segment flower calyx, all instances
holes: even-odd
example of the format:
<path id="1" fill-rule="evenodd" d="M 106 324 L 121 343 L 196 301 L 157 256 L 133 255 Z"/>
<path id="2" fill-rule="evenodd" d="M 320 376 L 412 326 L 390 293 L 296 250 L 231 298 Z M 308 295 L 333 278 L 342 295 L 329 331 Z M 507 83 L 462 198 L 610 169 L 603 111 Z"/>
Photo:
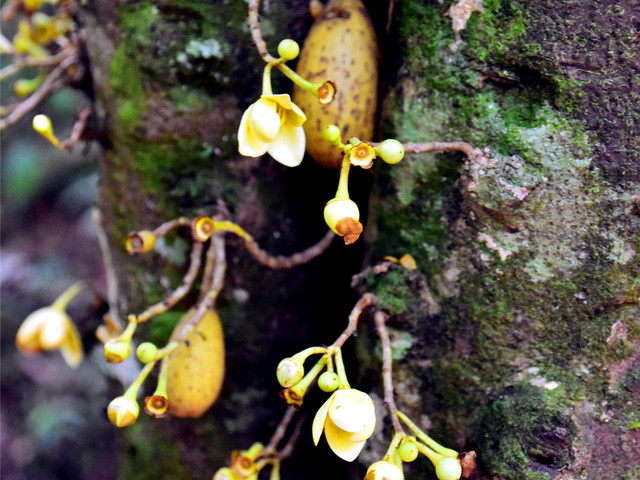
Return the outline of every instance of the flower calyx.
<path id="1" fill-rule="evenodd" d="M 349 155 L 351 165 L 360 167 L 364 169 L 370 169 L 373 165 L 373 160 L 377 157 L 376 149 L 368 143 L 364 142 L 360 142 L 350 148 Z"/>
<path id="2" fill-rule="evenodd" d="M 324 217 L 327 224 L 332 231 L 337 234 L 344 237 L 345 244 L 349 245 L 357 241 L 363 230 L 363 226 L 359 221 L 359 209 L 356 203 L 347 198 L 338 198 L 336 197 L 327 203 L 324 210 Z"/>
<path id="3" fill-rule="evenodd" d="M 145 397 L 145 412 L 149 415 L 155 416 L 157 418 L 161 418 L 165 417 L 168 412 L 169 404 L 167 396 L 165 395 L 154 394 L 154 395 Z"/>
<path id="4" fill-rule="evenodd" d="M 156 236 L 152 231 L 142 230 L 144 231 L 133 232 L 129 233 L 125 240 L 125 248 L 130 255 L 146 253 L 153 249 L 156 241 Z"/>
<path id="5" fill-rule="evenodd" d="M 200 215 L 192 221 L 192 232 L 194 239 L 200 242 L 206 242 L 212 236 L 216 229 L 215 226 L 215 221 L 210 217 L 204 215 Z"/>

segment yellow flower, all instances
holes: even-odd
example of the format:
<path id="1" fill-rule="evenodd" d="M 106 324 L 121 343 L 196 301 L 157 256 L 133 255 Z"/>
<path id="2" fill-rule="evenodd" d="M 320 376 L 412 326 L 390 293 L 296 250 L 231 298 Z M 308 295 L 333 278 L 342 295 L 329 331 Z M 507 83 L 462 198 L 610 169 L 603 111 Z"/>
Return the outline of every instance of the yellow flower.
<path id="1" fill-rule="evenodd" d="M 339 389 L 324 403 L 315 416 L 312 427 L 313 443 L 318 444 L 322 432 L 324 431 L 329 446 L 337 456 L 347 461 L 353 461 L 359 454 L 363 448 L 366 441 L 372 434 L 376 423 L 374 404 L 370 396 L 363 392 L 355 389 Z"/>
<path id="2" fill-rule="evenodd" d="M 53 306 L 49 306 L 37 310 L 29 315 L 20 326 L 16 336 L 16 344 L 19 350 L 27 354 L 33 354 L 46 350 L 59 349 L 66 363 L 73 368 L 77 368 L 83 357 L 83 349 L 80 337 L 69 316 L 62 310 Z"/>
<path id="3" fill-rule="evenodd" d="M 263 95 L 243 113 L 238 133 L 239 153 L 246 156 L 255 157 L 268 153 L 277 161 L 289 167 L 295 167 L 301 163 L 305 150 L 305 136 L 302 126 L 306 119 L 305 115 L 298 106 L 294 104 L 288 94 Z"/>

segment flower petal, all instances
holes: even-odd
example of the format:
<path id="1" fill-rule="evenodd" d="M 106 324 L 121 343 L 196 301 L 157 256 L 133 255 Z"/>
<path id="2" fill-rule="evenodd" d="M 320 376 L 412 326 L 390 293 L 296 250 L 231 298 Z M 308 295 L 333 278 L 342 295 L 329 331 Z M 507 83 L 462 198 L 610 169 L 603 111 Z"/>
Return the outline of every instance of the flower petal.
<path id="1" fill-rule="evenodd" d="M 272 142 L 277 136 L 281 126 L 282 121 L 277 111 L 277 107 L 275 102 L 261 98 L 250 107 L 248 119 L 249 134 L 257 140 L 263 142 Z"/>
<path id="2" fill-rule="evenodd" d="M 335 395 L 334 392 L 320 408 L 317 412 L 314 418 L 312 426 L 312 433 L 314 444 L 317 445 L 325 425 L 326 420 L 329 407 Z"/>
<path id="3" fill-rule="evenodd" d="M 269 95 L 262 95 L 261 98 L 262 99 L 274 102 L 280 106 L 285 110 L 289 110 L 292 109 L 292 105 L 294 105 L 289 94 L 273 94 Z"/>
<path id="4" fill-rule="evenodd" d="M 302 127 L 293 127 L 284 125 L 276 138 L 269 146 L 267 151 L 275 160 L 284 165 L 290 167 L 296 167 L 301 163 L 305 152 L 305 135 Z"/>
<path id="5" fill-rule="evenodd" d="M 248 120 L 249 116 L 249 113 L 253 106 L 252 104 L 244 113 L 241 120 L 238 132 L 238 150 L 240 154 L 251 157 L 257 157 L 265 154 L 268 148 L 269 144 L 268 142 L 263 142 L 256 139 L 250 132 Z"/>
<path id="6" fill-rule="evenodd" d="M 291 102 L 291 110 L 286 111 L 285 124 L 290 125 L 296 127 L 303 125 L 306 120 L 306 116 L 302 110 L 295 104 Z"/>
<path id="7" fill-rule="evenodd" d="M 365 426 L 361 431 L 353 433 L 348 437 L 349 441 L 354 442 L 359 442 L 364 441 L 371 437 L 375 428 L 376 422 L 375 415 L 370 422 L 370 423 Z"/>
<path id="8" fill-rule="evenodd" d="M 337 427 L 330 421 L 327 421 L 325 427 L 325 436 L 329 445 L 329 446 L 336 455 L 346 461 L 352 462 L 360 453 L 364 447 L 366 441 L 356 442 L 349 441 L 350 433 L 342 430 Z"/>
<path id="9" fill-rule="evenodd" d="M 372 399 L 364 392 L 354 389 L 345 389 L 336 391 L 336 398 L 332 404 L 328 414 L 332 422 L 339 428 L 348 432 L 356 433 L 365 429 L 370 423 L 373 418 L 375 423 L 375 410 Z"/>
<path id="10" fill-rule="evenodd" d="M 62 343 L 68 334 L 71 323 L 69 317 L 65 314 L 54 309 L 51 309 L 48 317 L 40 330 L 39 339 L 42 349 L 47 350 L 58 348 Z"/>
<path id="11" fill-rule="evenodd" d="M 47 307 L 36 310 L 27 317 L 20 326 L 16 335 L 16 344 L 19 349 L 26 353 L 36 353 L 42 350 L 39 339 L 39 335 L 42 328 L 52 311 L 51 307 Z"/>
<path id="12" fill-rule="evenodd" d="M 62 343 L 59 347 L 59 349 L 65 361 L 71 368 L 75 368 L 79 365 L 83 358 L 84 353 L 83 350 L 83 346 L 78 332 L 73 323 L 69 321 L 68 326 L 68 331 L 67 335 Z"/>

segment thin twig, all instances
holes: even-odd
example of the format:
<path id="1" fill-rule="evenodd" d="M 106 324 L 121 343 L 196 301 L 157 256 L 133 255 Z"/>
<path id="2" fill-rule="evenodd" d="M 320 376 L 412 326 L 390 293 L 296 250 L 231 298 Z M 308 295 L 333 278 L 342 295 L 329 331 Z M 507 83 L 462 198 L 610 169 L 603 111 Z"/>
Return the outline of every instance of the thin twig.
<path id="1" fill-rule="evenodd" d="M 285 446 L 281 449 L 277 456 L 278 460 L 282 461 L 290 456 L 293 452 L 295 446 L 300 436 L 302 429 L 303 423 L 304 423 L 302 418 L 300 421 L 298 421 L 294 428 L 294 430 L 287 442 Z M 293 408 L 294 412 L 296 411 L 294 407 L 289 408 Z"/>
<path id="2" fill-rule="evenodd" d="M 278 424 L 271 438 L 264 451 L 265 455 L 277 455 L 277 446 L 283 438 L 290 423 L 293 418 L 298 411 L 295 407 L 289 406 L 286 410 L 282 418 Z"/>
<path id="3" fill-rule="evenodd" d="M 179 287 L 161 301 L 149 307 L 137 317 L 139 323 L 145 322 L 154 316 L 164 312 L 171 308 L 189 292 L 194 281 L 201 264 L 201 260 L 203 244 L 194 240 L 191 252 L 189 268 Z"/>
<path id="4" fill-rule="evenodd" d="M 6 107 L 12 111 L 5 119 L 0 120 L 0 131 L 16 123 L 48 97 L 52 93 L 60 89 L 66 85 L 66 81 L 60 81 L 68 68 L 78 62 L 78 56 L 74 52 L 61 62 L 48 76 L 39 88 L 29 97 L 14 106 Z"/>
<path id="5" fill-rule="evenodd" d="M 466 142 L 425 142 L 421 143 L 407 142 L 402 144 L 406 153 L 422 153 L 434 151 L 459 151 L 464 153 L 469 157 L 481 155 L 482 151 Z"/>
<path id="6" fill-rule="evenodd" d="M 392 374 L 392 350 L 391 343 L 388 331 L 386 327 L 387 314 L 382 311 L 377 310 L 374 315 L 374 321 L 378 335 L 381 341 L 382 347 L 382 371 L 384 395 L 384 401 L 389 412 L 393 428 L 396 433 L 405 433 L 397 416 L 397 407 L 394 400 L 394 396 Z"/>
<path id="7" fill-rule="evenodd" d="M 350 313 L 347 327 L 343 332 L 334 342 L 331 346 L 334 347 L 342 347 L 346 341 L 356 330 L 360 316 L 367 307 L 377 304 L 377 299 L 373 294 L 365 293 L 358 301 Z"/>
<path id="8" fill-rule="evenodd" d="M 60 148 L 68 149 L 72 148 L 81 138 L 85 130 L 86 126 L 87 120 L 91 112 L 91 107 L 87 107 L 82 110 L 78 114 L 73 126 L 70 136 L 60 144 Z"/>
<path id="9" fill-rule="evenodd" d="M 273 256 L 260 248 L 255 240 L 251 236 L 244 237 L 246 247 L 250 254 L 260 263 L 273 269 L 289 269 L 309 262 L 320 255 L 325 252 L 335 238 L 335 234 L 329 230 L 320 241 L 308 248 L 300 252 L 287 256 Z"/>
<path id="10" fill-rule="evenodd" d="M 171 230 L 181 226 L 191 225 L 191 220 L 185 217 L 180 217 L 175 219 L 170 220 L 162 224 L 155 229 L 152 232 L 157 239 L 167 234 Z"/>
<path id="11" fill-rule="evenodd" d="M 259 23 L 259 10 L 260 0 L 249 0 L 248 9 L 248 17 L 250 29 L 253 41 L 259 54 L 266 63 L 274 62 L 276 59 L 268 53 L 266 43 L 263 39 Z"/>
<path id="12" fill-rule="evenodd" d="M 0 80 L 4 80 L 8 77 L 17 73 L 23 68 L 28 67 L 54 67 L 64 60 L 66 58 L 75 53 L 75 48 L 65 48 L 56 54 L 46 58 L 38 58 L 36 59 L 28 57 L 22 57 L 14 56 L 12 64 L 8 65 L 1 70 L 0 71 Z"/>

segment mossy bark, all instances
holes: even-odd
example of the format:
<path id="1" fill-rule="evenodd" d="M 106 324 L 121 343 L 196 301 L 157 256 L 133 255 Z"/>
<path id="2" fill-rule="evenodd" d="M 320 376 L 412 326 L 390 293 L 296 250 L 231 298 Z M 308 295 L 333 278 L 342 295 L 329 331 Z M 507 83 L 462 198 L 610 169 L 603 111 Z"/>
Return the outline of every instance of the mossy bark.
<path id="1" fill-rule="evenodd" d="M 334 245 L 325 260 L 288 272 L 272 272 L 253 263 L 238 242 L 230 241 L 229 270 L 219 309 L 226 330 L 229 371 L 220 401 L 199 421 L 141 419 L 130 431 L 122 459 L 122 478 L 210 478 L 232 450 L 267 439 L 281 411 L 273 373 L 278 360 L 312 344 L 330 343 L 340 331 L 356 295 L 349 288 L 350 276 L 358 271 L 356 291 L 373 291 L 390 314 L 398 357 L 394 371 L 399 407 L 450 447 L 478 452 L 478 478 L 637 478 L 638 470 L 640 367 L 638 192 L 640 154 L 638 150 L 638 12 L 634 2 L 604 2 L 484 0 L 483 12 L 474 12 L 457 42 L 446 7 L 435 1 L 401 0 L 395 4 L 389 37 L 383 35 L 387 9 L 370 4 L 383 43 L 381 133 L 405 141 L 467 141 L 487 150 L 482 160 L 454 154 L 408 155 L 398 166 L 377 165 L 364 241 L 349 247 Z M 322 208 L 335 189 L 336 175 L 308 162 L 290 171 L 270 160 L 239 157 L 234 137 L 242 112 L 259 94 L 262 64 L 249 39 L 245 1 L 212 2 L 186 1 L 91 3 L 81 9 L 102 142 L 100 211 L 110 245 L 110 267 L 118 283 L 112 297 L 122 315 L 159 300 L 179 280 L 189 246 L 183 237 L 172 236 L 160 253 L 132 259 L 123 252 L 123 240 L 129 231 L 153 227 L 174 216 L 217 213 L 223 200 L 233 219 L 250 231 L 267 250 L 284 254 L 300 250 L 323 236 Z M 272 2 L 262 24 L 272 53 L 281 37 L 301 39 L 310 22 L 305 1 Z M 356 353 L 363 373 L 379 371 L 374 337 L 360 335 Z M 385 274 L 375 274 L 368 268 L 387 255 L 399 256 L 409 252 L 419 264 L 414 272 L 395 265 Z M 309 458 L 284 464 L 284 478 L 326 476 L 323 472 L 308 474 Z M 383 453 L 388 431 L 379 431 L 362 458 L 373 462 Z M 167 335 L 175 315 L 162 318 L 143 333 L 159 339 Z M 369 189 L 370 179 L 356 174 L 351 181 Z M 417 462 L 405 473 L 418 476 L 426 462 Z M 380 391 L 380 383 L 370 381 L 371 392 Z M 311 443 L 300 440 L 303 457 Z M 357 468 L 344 475 L 363 476 Z"/>

